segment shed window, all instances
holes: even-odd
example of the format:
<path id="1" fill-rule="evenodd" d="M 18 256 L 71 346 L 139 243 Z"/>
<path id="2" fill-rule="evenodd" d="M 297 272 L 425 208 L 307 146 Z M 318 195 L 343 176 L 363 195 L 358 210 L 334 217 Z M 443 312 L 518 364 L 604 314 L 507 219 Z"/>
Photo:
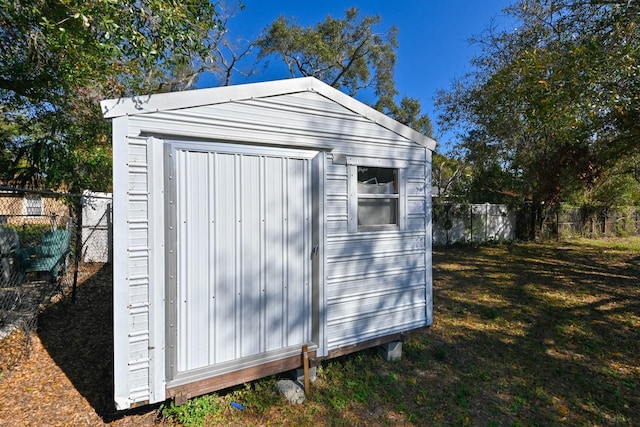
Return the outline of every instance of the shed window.
<path id="1" fill-rule="evenodd" d="M 398 220 L 399 216 L 398 209 L 399 205 L 398 176 L 398 170 L 392 168 L 370 167 L 365 167 L 359 166 L 357 170 L 357 221 L 358 229 L 366 229 L 367 227 L 399 225 Z"/>
<path id="2" fill-rule="evenodd" d="M 406 172 L 408 165 L 406 161 L 399 160 L 349 156 L 340 157 L 336 156 L 333 161 L 337 163 L 344 161 L 347 167 L 348 181 L 348 232 L 384 231 L 405 230 L 406 226 Z"/>

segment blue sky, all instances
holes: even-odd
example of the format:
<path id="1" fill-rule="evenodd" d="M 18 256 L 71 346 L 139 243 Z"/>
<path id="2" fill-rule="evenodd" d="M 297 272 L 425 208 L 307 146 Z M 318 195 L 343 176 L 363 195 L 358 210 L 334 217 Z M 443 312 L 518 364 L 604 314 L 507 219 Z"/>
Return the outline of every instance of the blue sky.
<path id="1" fill-rule="evenodd" d="M 228 23 L 231 38 L 253 40 L 272 22 L 280 15 L 294 17 L 299 25 L 312 26 L 321 21 L 329 14 L 337 18 L 344 18 L 344 11 L 353 6 L 359 8 L 361 15 L 380 15 L 382 30 L 394 25 L 399 29 L 397 59 L 395 76 L 397 88 L 400 94 L 420 99 L 423 110 L 431 117 L 435 127 L 437 114 L 434 109 L 433 100 L 437 90 L 449 88 L 453 79 L 460 76 L 469 70 L 469 61 L 478 48 L 468 44 L 469 38 L 486 30 L 493 21 L 500 28 L 507 27 L 508 21 L 501 11 L 516 0 L 356 0 L 352 1 L 336 0 L 311 1 L 293 0 L 241 0 L 246 9 L 237 11 Z M 232 84 L 272 80 L 290 77 L 285 68 L 271 67 L 248 78 L 235 75 Z M 437 135 L 439 149 L 445 152 L 451 135 Z M 203 77 L 198 86 L 214 86 L 214 82 Z M 231 5 L 235 0 L 227 0 Z"/>

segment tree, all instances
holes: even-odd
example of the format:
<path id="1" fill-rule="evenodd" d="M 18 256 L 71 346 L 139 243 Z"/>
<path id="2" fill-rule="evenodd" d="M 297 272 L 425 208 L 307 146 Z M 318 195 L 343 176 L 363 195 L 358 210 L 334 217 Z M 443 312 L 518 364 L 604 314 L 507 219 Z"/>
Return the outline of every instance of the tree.
<path id="1" fill-rule="evenodd" d="M 78 1 L 2 1 L 0 19 L 2 23 L 0 50 L 0 87 L 16 97 L 49 98 L 57 91 L 59 95 L 79 84 L 106 74 L 112 78 L 126 75 L 126 80 L 112 80 L 107 82 L 116 85 L 118 91 L 135 91 L 139 86 L 131 86 L 131 82 L 148 83 L 158 69 L 170 70 L 189 57 L 197 70 L 206 64 L 213 46 L 210 35 L 219 23 L 215 6 L 207 1 L 181 2 L 160 0 L 128 1 L 117 2 L 108 0 Z M 145 71 L 141 81 L 138 71 Z"/>
<path id="2" fill-rule="evenodd" d="M 234 74 L 238 74 L 247 77 L 253 74 L 256 70 L 244 70 L 239 67 L 240 62 L 253 54 L 255 47 L 253 43 L 246 39 L 238 38 L 233 40 L 231 37 L 228 24 L 230 19 L 235 16 L 238 11 L 243 11 L 245 7 L 242 2 L 230 7 L 224 4 L 219 4 L 220 12 L 219 18 L 220 22 L 220 28 L 217 32 L 214 42 L 214 54 L 217 67 L 217 74 L 219 78 L 219 84 L 226 86 L 230 85 Z"/>
<path id="3" fill-rule="evenodd" d="M 428 115 L 421 112 L 421 105 L 418 99 L 405 96 L 402 97 L 399 106 L 392 97 L 384 96 L 379 99 L 373 107 L 400 122 L 429 137 L 433 137 L 433 129 L 431 120 Z"/>
<path id="4" fill-rule="evenodd" d="M 372 91 L 375 99 L 373 106 L 380 111 L 426 135 L 431 136 L 432 132 L 431 122 L 427 115 L 420 113 L 420 102 L 416 99 L 404 96 L 399 105 L 394 102 L 397 92 L 393 75 L 395 67 L 398 29 L 393 27 L 381 32 L 376 32 L 376 27 L 382 22 L 379 16 L 360 18 L 358 9 L 352 8 L 346 11 L 344 19 L 336 19 L 330 16 L 313 27 L 303 27 L 296 24 L 294 20 L 281 16 L 267 28 L 262 36 L 256 42 L 259 52 L 258 58 L 263 59 L 274 55 L 279 56 L 286 65 L 292 77 L 313 76 L 337 89 L 344 91 L 352 97 L 363 91 Z"/>
<path id="5" fill-rule="evenodd" d="M 434 197 L 434 201 L 437 199 L 444 201 L 452 200 L 459 201 L 467 201 L 465 188 L 467 184 L 467 180 L 469 173 L 469 169 L 464 163 L 460 161 L 434 151 L 432 158 L 432 190 Z"/>
<path id="6" fill-rule="evenodd" d="M 567 199 L 568 203 L 575 206 L 583 206 L 598 207 L 608 209 L 623 206 L 640 206 L 640 183 L 638 173 L 638 166 L 640 166 L 640 155 L 622 157 L 619 162 L 602 174 L 602 176 L 592 187 L 585 191 L 575 193 L 571 198 Z"/>
<path id="7" fill-rule="evenodd" d="M 2 108 L 0 127 L 15 130 L 12 134 L 1 133 L 0 148 L 15 154 L 8 159 L 2 157 L 3 181 L 25 186 L 56 187 L 63 185 L 76 192 L 87 186 L 99 190 L 107 190 L 110 185 L 110 145 L 107 138 L 108 126 L 102 118 L 98 102 L 101 98 L 133 95 L 134 93 L 181 89 L 192 86 L 198 72 L 211 67 L 214 36 L 220 27 L 215 5 L 206 0 L 186 2 L 160 0 L 124 1 L 103 0 L 3 1 L 0 10 L 0 104 Z"/>
<path id="8" fill-rule="evenodd" d="M 322 22 L 313 27 L 304 28 L 283 16 L 279 17 L 255 43 L 260 50 L 259 59 L 275 54 L 279 55 L 287 66 L 292 77 L 299 76 L 313 76 L 336 88 L 344 91 L 354 97 L 360 89 L 372 88 L 377 96 L 395 95 L 396 91 L 393 79 L 393 71 L 395 66 L 397 43 L 397 28 L 393 27 L 382 33 L 375 32 L 373 28 L 381 22 L 380 16 L 358 19 L 358 9 L 352 8 L 346 11 L 345 20 L 340 20 L 329 16 Z"/>
<path id="9" fill-rule="evenodd" d="M 639 3 L 624 1 L 521 0 L 506 11 L 519 21 L 518 30 L 500 32 L 489 30 L 475 41 L 482 46 L 482 53 L 473 60 L 474 71 L 454 84 L 451 90 L 439 93 L 437 103 L 442 109 L 440 124 L 445 128 L 461 128 L 459 147 L 478 164 L 486 164 L 486 173 L 497 170 L 508 173 L 512 179 L 505 191 L 517 193 L 521 200 L 530 199 L 536 207 L 544 203 L 556 204 L 577 192 L 589 190 L 622 158 L 638 152 L 640 102 L 640 29 L 637 24 L 640 11 Z M 492 156 L 484 161 L 479 160 L 484 156 Z"/>

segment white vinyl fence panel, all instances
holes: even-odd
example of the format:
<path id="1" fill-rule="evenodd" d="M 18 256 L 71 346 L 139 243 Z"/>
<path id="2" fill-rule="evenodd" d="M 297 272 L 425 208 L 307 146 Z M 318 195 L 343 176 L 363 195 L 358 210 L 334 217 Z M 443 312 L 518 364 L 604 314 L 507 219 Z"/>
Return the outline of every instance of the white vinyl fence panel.
<path id="1" fill-rule="evenodd" d="M 82 259 L 85 262 L 112 262 L 112 248 L 112 195 L 109 193 L 92 192 L 87 190 L 83 193 L 82 204 L 82 240 L 83 244 Z"/>
<path id="2" fill-rule="evenodd" d="M 505 205 L 499 204 L 477 204 L 467 205 L 439 204 L 435 202 L 434 206 L 433 245 L 443 245 L 464 242 L 506 241 L 515 239 L 516 221 L 516 214 Z"/>

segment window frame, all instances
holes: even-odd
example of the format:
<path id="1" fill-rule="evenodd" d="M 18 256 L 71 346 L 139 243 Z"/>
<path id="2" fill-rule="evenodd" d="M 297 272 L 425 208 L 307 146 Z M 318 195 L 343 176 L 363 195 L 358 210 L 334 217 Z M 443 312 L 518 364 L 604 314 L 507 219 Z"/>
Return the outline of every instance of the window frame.
<path id="1" fill-rule="evenodd" d="M 349 156 L 345 156 L 348 180 L 348 232 L 352 233 L 363 232 L 388 231 L 402 231 L 406 229 L 406 205 L 407 201 L 406 180 L 406 170 L 409 162 L 391 159 L 381 159 Z M 358 193 L 358 167 L 372 167 L 393 169 L 397 170 L 397 194 L 387 195 L 364 195 L 364 199 L 374 199 L 378 198 L 389 199 L 393 198 L 397 200 L 396 224 L 364 225 L 358 225 L 358 200 L 362 195 Z"/>

